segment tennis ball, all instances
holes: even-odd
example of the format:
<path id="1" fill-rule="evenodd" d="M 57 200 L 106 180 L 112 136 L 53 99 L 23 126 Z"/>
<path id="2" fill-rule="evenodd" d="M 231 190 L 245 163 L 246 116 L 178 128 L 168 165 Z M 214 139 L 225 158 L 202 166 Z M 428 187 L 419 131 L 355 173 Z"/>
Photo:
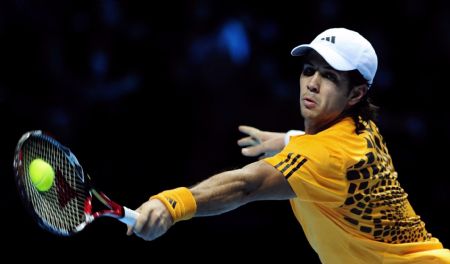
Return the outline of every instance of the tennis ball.
<path id="1" fill-rule="evenodd" d="M 49 190 L 53 184 L 55 176 L 55 173 L 51 165 L 45 161 L 41 159 L 35 159 L 30 163 L 29 168 L 29 174 L 31 181 L 36 188 L 40 191 L 44 192 Z"/>

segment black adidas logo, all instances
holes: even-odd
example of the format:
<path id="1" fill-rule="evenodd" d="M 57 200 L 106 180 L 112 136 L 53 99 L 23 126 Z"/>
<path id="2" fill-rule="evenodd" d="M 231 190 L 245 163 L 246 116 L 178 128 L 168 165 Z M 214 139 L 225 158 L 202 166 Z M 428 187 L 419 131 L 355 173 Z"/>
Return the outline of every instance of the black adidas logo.
<path id="1" fill-rule="evenodd" d="M 174 209 L 175 209 L 177 202 L 174 200 L 170 198 L 166 198 L 172 207 Z"/>
<path id="2" fill-rule="evenodd" d="M 297 171 L 307 162 L 306 158 L 292 152 L 288 154 L 288 155 L 284 160 L 275 165 L 275 168 L 279 170 L 280 172 L 284 174 L 286 179 L 290 177 Z M 290 172 L 286 173 L 285 172 L 287 171 L 290 170 Z"/>
<path id="3" fill-rule="evenodd" d="M 320 39 L 322 40 L 329 41 L 334 44 L 335 42 L 335 36 L 330 36 L 332 37 L 326 37 Z"/>

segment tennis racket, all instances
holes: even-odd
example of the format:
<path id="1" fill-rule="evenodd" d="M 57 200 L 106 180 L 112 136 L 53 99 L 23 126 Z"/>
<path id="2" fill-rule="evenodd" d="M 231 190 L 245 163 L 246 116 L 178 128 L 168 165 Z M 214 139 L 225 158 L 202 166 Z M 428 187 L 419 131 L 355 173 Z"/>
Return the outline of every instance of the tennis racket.
<path id="1" fill-rule="evenodd" d="M 25 133 L 20 139 L 16 146 L 14 162 L 15 179 L 21 197 L 26 207 L 40 227 L 57 235 L 68 236 L 78 233 L 97 218 L 104 216 L 113 217 L 128 225 L 134 225 L 138 213 L 111 200 L 103 193 L 94 189 L 89 176 L 85 174 L 75 155 L 67 148 L 50 136 L 41 131 L 37 130 Z M 42 192 L 36 189 L 29 176 L 29 167 L 31 162 L 38 157 L 51 165 L 55 173 L 55 178 L 53 184 L 48 191 Z M 102 209 L 94 211 L 94 200 L 100 201 L 95 203 L 101 205 Z"/>

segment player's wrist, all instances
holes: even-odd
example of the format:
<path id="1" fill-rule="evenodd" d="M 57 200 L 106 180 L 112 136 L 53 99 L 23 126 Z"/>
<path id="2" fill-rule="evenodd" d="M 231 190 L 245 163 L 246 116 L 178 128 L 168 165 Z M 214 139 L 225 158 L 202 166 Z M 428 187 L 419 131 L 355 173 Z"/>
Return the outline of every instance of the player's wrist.
<path id="1" fill-rule="evenodd" d="M 284 139 L 285 146 L 288 145 L 289 142 L 291 137 L 294 136 L 301 135 L 305 134 L 305 132 L 300 130 L 290 130 L 285 134 Z"/>
<path id="2" fill-rule="evenodd" d="M 189 189 L 184 187 L 180 187 L 178 188 L 164 191 L 156 195 L 151 196 L 150 199 L 157 199 L 161 201 L 166 207 L 170 213 L 174 222 L 175 223 L 183 220 L 187 220 L 192 218 L 195 214 L 197 209 L 196 202 L 194 197 Z"/>

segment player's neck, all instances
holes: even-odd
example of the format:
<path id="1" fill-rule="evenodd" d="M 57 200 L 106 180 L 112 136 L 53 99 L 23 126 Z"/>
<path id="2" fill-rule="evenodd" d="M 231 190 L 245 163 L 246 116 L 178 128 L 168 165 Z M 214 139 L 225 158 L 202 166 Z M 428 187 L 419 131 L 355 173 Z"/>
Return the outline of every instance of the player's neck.
<path id="1" fill-rule="evenodd" d="M 314 122 L 314 120 L 306 120 L 304 121 L 305 133 L 311 135 L 316 134 L 322 131 L 327 129 L 337 123 L 341 120 L 342 120 L 344 116 L 338 116 L 338 117 L 328 122 Z"/>

